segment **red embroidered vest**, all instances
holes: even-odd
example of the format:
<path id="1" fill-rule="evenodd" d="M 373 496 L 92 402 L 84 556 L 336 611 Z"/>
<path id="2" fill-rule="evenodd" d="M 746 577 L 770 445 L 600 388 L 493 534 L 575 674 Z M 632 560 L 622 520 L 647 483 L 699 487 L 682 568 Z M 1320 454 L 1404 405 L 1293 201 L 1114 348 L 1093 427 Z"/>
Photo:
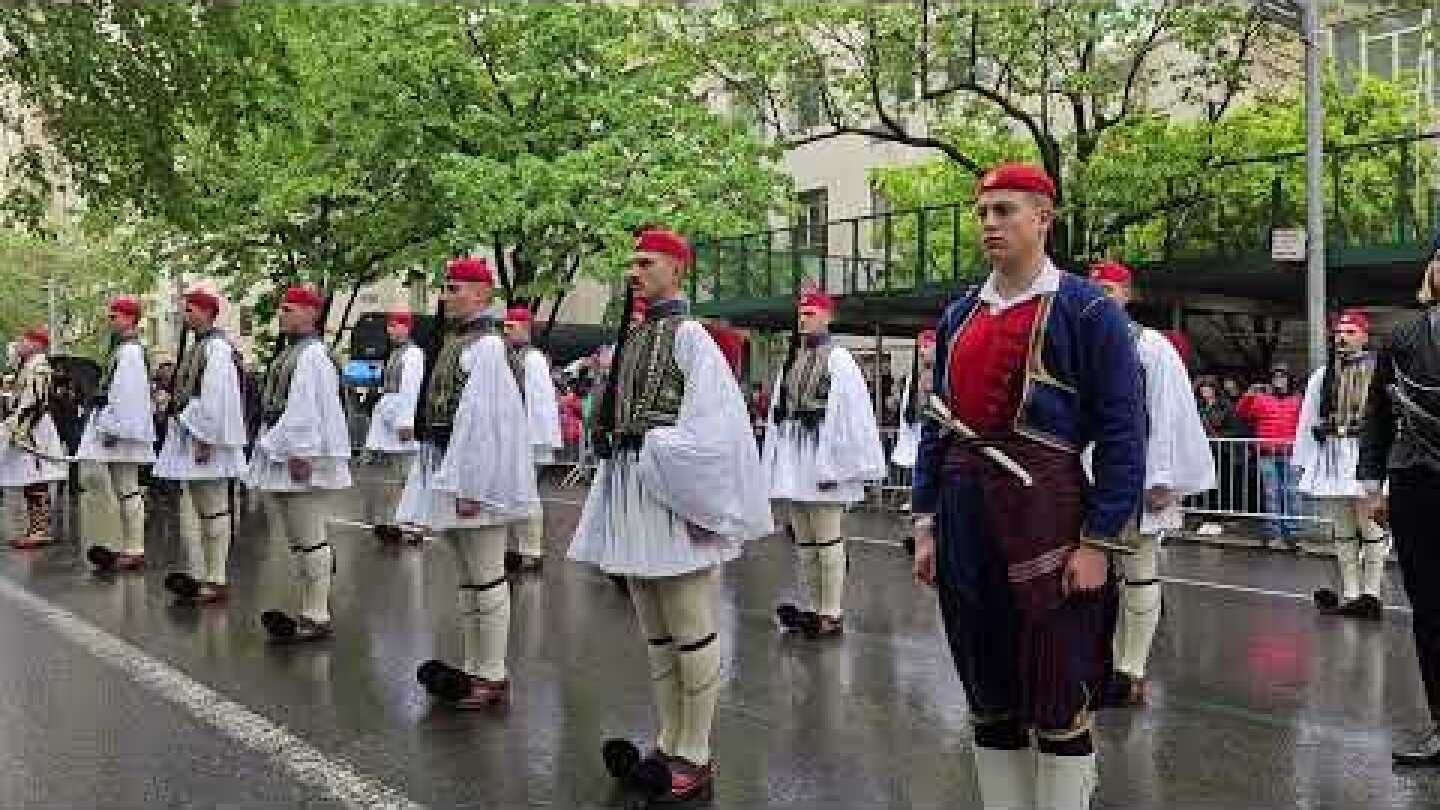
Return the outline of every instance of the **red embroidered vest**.
<path id="1" fill-rule="evenodd" d="M 1007 432 L 1013 426 L 1023 394 L 1029 342 L 1041 302 L 1040 297 L 1035 297 L 996 314 L 987 304 L 977 303 L 975 310 L 952 340 L 948 360 L 948 405 L 955 417 L 983 436 Z"/>

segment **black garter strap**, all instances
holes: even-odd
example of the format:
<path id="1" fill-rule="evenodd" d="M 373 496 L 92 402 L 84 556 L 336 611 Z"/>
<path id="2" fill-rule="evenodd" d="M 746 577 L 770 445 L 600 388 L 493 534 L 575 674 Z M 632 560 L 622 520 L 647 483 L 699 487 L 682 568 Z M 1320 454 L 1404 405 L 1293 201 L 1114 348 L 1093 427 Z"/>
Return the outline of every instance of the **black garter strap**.
<path id="1" fill-rule="evenodd" d="M 204 521 L 211 521 L 222 517 L 226 517 L 230 515 L 229 510 L 209 515 L 200 515 L 199 518 Z"/>
<path id="2" fill-rule="evenodd" d="M 717 637 L 717 633 L 713 632 L 705 637 L 692 643 L 679 645 L 677 651 L 683 653 L 692 653 L 704 648 L 715 641 Z"/>
<path id="3" fill-rule="evenodd" d="M 835 546 L 843 542 L 843 538 L 837 538 L 830 541 L 813 543 L 811 545 L 817 548 L 826 548 Z"/>
<path id="4" fill-rule="evenodd" d="M 1055 739 L 1047 737 L 1042 733 L 1037 735 L 1038 739 L 1037 747 L 1041 753 L 1059 756 L 1085 756 L 1094 753 L 1093 739 L 1090 732 L 1086 730 L 1079 734 L 1062 739 Z"/>
<path id="5" fill-rule="evenodd" d="M 141 492 L 137 490 L 128 494 L 117 497 L 117 500 L 123 501 L 138 497 L 141 495 Z"/>
<path id="6" fill-rule="evenodd" d="M 1157 584 L 1161 581 L 1156 578 L 1149 578 L 1151 579 L 1135 580 L 1126 580 L 1124 584 L 1128 587 L 1140 587 Z"/>
<path id="7" fill-rule="evenodd" d="M 507 575 L 503 575 L 496 579 L 481 585 L 475 586 L 462 586 L 463 589 L 478 592 L 487 591 L 505 583 L 509 580 Z"/>
<path id="8" fill-rule="evenodd" d="M 293 553 L 311 553 L 330 546 L 329 542 L 322 542 L 312 546 L 291 546 L 290 548 Z"/>
<path id="9" fill-rule="evenodd" d="M 662 637 L 648 639 L 647 642 L 650 646 L 654 646 L 658 647 L 673 644 L 675 639 L 671 636 L 666 636 Z"/>
<path id="10" fill-rule="evenodd" d="M 1016 720 L 1008 718 L 986 722 L 978 722 L 973 725 L 974 744 L 978 747 L 996 750 L 1023 750 L 1030 747 L 1030 737 L 1027 729 Z"/>

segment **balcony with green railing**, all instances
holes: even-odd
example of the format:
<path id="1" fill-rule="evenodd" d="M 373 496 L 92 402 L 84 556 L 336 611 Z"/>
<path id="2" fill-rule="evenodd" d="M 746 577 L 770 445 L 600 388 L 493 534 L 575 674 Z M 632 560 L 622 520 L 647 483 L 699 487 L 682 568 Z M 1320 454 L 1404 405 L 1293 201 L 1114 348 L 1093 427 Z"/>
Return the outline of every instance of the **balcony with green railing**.
<path id="1" fill-rule="evenodd" d="M 759 327 L 788 323 L 791 296 L 801 283 L 812 283 L 843 298 L 841 317 L 851 329 L 867 324 L 893 325 L 902 330 L 932 318 L 940 303 L 961 285 L 982 279 L 986 271 L 969 200 L 700 241 L 689 290 L 699 313 Z M 1201 292 L 1298 307 L 1305 287 L 1298 265 L 1273 262 L 1269 243 L 1274 229 L 1304 225 L 1303 153 L 1295 152 L 1211 164 L 1189 175 L 1169 180 L 1148 198 L 1105 207 L 1070 204 L 1061 209 L 1056 233 L 1075 249 L 1057 245 L 1054 253 L 1080 260 L 1103 255 L 1120 258 L 1138 269 L 1146 287 L 1178 296 Z M 1326 258 L 1332 298 L 1350 304 L 1405 304 L 1440 219 L 1440 132 L 1334 147 L 1325 158 Z"/>

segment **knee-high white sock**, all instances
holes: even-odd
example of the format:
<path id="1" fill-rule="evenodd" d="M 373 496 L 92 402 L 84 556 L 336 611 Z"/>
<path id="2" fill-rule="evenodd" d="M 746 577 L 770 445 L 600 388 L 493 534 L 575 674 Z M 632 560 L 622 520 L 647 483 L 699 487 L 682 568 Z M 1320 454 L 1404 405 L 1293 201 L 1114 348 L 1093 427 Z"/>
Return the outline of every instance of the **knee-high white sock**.
<path id="1" fill-rule="evenodd" d="M 826 540 L 822 539 L 819 547 L 814 549 L 818 563 L 819 575 L 818 602 L 815 610 L 822 615 L 837 618 L 843 614 L 843 602 L 847 562 L 846 551 L 843 541 L 837 538 Z"/>
<path id="2" fill-rule="evenodd" d="M 464 670 L 473 675 L 492 681 L 504 680 L 506 676 L 506 659 L 510 621 L 510 592 L 507 578 L 502 575 L 498 579 L 473 587 L 461 587 L 460 618 L 464 648 Z"/>
<path id="3" fill-rule="evenodd" d="M 121 520 L 122 546 L 125 553 L 139 555 L 144 553 L 145 527 L 145 514 L 143 494 L 139 484 L 139 464 L 117 464 L 111 465 L 111 477 L 115 487 Z"/>
<path id="4" fill-rule="evenodd" d="M 1034 810 L 1036 803 L 1037 753 L 1030 747 L 1014 750 L 999 749 L 976 746 L 974 750 L 975 770 L 981 798 L 981 804 L 984 810 Z"/>
<path id="5" fill-rule="evenodd" d="M 682 695 L 679 679 L 679 661 L 674 640 L 667 636 L 647 639 L 647 651 L 653 694 L 658 716 L 658 728 L 656 744 L 659 750 L 668 754 L 675 753 L 682 721 L 681 714 Z"/>
<path id="6" fill-rule="evenodd" d="M 796 574 L 798 598 L 797 607 L 802 611 L 817 611 L 820 600 L 819 591 L 820 576 L 817 550 L 811 543 L 796 543 Z"/>
<path id="7" fill-rule="evenodd" d="M 633 577 L 629 580 L 630 594 L 640 629 L 647 642 L 647 654 L 653 694 L 657 715 L 656 746 L 664 753 L 673 754 L 679 733 L 681 721 L 681 697 L 675 641 L 667 629 L 661 598 L 661 580 Z"/>
<path id="8" fill-rule="evenodd" d="M 1360 576 L 1361 572 L 1360 545 L 1358 539 L 1353 536 L 1336 537 L 1334 543 L 1337 569 L 1341 593 L 1340 598 L 1342 603 L 1348 602 L 1358 597 L 1361 590 Z"/>
<path id="9" fill-rule="evenodd" d="M 187 484 L 186 493 L 191 496 L 198 521 L 203 551 L 204 562 L 202 572 L 195 578 L 216 584 L 225 584 L 232 520 L 228 483 L 223 481 L 204 481 Z"/>
<path id="10" fill-rule="evenodd" d="M 671 753 L 697 765 L 704 765 L 710 761 L 710 740 L 722 673 L 721 655 L 716 635 L 713 631 L 705 637 L 676 645 L 680 692 L 680 732 Z"/>
<path id="11" fill-rule="evenodd" d="M 1121 617 L 1112 643 L 1116 669 L 1138 679 L 1143 678 L 1161 613 L 1161 583 L 1153 579 L 1123 583 L 1120 599 L 1120 613 Z"/>
<path id="12" fill-rule="evenodd" d="M 1390 550 L 1390 544 L 1388 536 L 1382 533 L 1380 539 L 1372 540 L 1367 538 L 1359 544 L 1360 581 L 1359 586 L 1362 593 L 1379 598 L 1383 587 L 1386 561 Z"/>
<path id="13" fill-rule="evenodd" d="M 1088 810 L 1097 781 L 1095 755 L 1058 755 L 1042 752 L 1037 755 L 1036 786 L 1036 809 L 1041 810 Z"/>
<path id="14" fill-rule="evenodd" d="M 537 513 L 533 514 L 520 525 L 520 536 L 517 550 L 523 555 L 531 557 L 542 557 L 544 552 L 543 545 L 544 519 L 542 514 L 537 506 Z"/>
<path id="15" fill-rule="evenodd" d="M 187 482 L 182 485 L 177 517 L 179 533 L 185 554 L 187 571 L 192 578 L 199 581 L 205 581 L 207 576 L 207 554 L 202 533 L 202 524 L 191 484 Z"/>
<path id="16" fill-rule="evenodd" d="M 326 542 L 317 546 L 292 550 L 298 559 L 300 579 L 300 615 L 317 623 L 326 624 L 331 620 L 329 600 L 334 568 L 334 549 Z"/>
<path id="17" fill-rule="evenodd" d="M 680 715 L 679 730 L 672 754 L 698 765 L 707 764 L 711 759 L 710 741 L 722 675 L 721 654 L 714 628 L 714 570 L 707 570 L 662 580 L 660 584 L 661 604 L 667 625 L 675 639 L 680 693 Z"/>

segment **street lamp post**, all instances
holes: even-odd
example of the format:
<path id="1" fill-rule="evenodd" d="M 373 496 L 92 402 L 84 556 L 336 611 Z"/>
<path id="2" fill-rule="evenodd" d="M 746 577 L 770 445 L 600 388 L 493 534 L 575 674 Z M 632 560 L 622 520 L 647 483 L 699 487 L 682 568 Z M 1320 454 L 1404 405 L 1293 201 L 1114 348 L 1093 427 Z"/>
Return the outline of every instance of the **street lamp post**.
<path id="1" fill-rule="evenodd" d="M 1298 33 L 1304 46 L 1305 164 L 1306 222 L 1306 296 L 1308 361 L 1312 370 L 1324 364 L 1326 356 L 1326 278 L 1323 183 L 1323 105 L 1321 95 L 1321 27 L 1320 0 L 1265 0 L 1253 6 L 1255 11 L 1261 17 L 1284 26 Z"/>

